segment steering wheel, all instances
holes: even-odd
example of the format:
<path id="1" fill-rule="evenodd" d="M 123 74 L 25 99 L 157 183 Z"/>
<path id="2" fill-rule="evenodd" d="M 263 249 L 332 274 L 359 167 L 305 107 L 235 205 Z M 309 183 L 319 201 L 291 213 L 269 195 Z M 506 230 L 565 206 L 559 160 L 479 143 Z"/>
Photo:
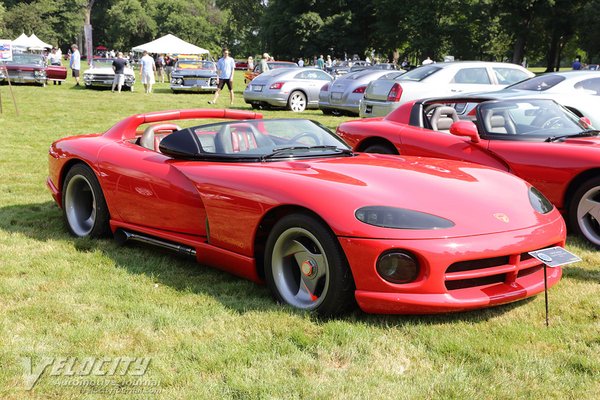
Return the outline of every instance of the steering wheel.
<path id="1" fill-rule="evenodd" d="M 544 129 L 550 129 L 555 127 L 558 128 L 562 126 L 562 118 L 558 116 L 557 117 L 553 117 L 548 120 L 544 123 L 543 124 L 541 128 Z"/>
<path id="2" fill-rule="evenodd" d="M 316 134 L 312 132 L 301 132 L 290 139 L 290 142 L 295 143 L 306 137 L 307 138 L 309 138 L 314 141 L 314 145 L 318 145 L 321 144 L 321 138 Z"/>

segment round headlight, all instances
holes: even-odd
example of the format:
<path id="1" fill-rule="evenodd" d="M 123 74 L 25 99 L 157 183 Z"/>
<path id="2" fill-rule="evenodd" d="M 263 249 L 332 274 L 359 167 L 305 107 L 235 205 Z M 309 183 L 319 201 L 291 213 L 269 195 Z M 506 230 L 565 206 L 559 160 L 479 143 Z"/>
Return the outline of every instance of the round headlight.
<path id="1" fill-rule="evenodd" d="M 532 186 L 529 191 L 529 199 L 532 206 L 536 211 L 542 214 L 546 214 L 550 212 L 554 207 L 552 203 L 537 189 Z"/>
<path id="2" fill-rule="evenodd" d="M 416 258 L 408 252 L 400 251 L 392 251 L 382 254 L 378 259 L 376 267 L 379 275 L 384 279 L 392 283 L 401 284 L 412 282 L 418 277 L 420 269 L 419 264 Z"/>

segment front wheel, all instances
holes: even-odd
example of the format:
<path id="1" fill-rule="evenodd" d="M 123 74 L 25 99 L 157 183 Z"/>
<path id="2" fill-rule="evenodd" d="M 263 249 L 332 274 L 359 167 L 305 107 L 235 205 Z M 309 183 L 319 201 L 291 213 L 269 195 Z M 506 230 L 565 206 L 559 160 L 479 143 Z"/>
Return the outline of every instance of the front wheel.
<path id="1" fill-rule="evenodd" d="M 68 172 L 65 178 L 62 192 L 62 201 L 64 218 L 71 233 L 78 237 L 90 237 L 92 238 L 104 236 L 110 232 L 109 223 L 110 219 L 108 209 L 99 183 L 92 169 L 86 165 L 82 164 L 76 164 Z"/>
<path id="2" fill-rule="evenodd" d="M 265 263 L 265 277 L 270 290 L 278 301 L 303 310 L 314 311 L 323 316 L 337 315 L 354 306 L 354 282 L 346 258 L 336 238 L 323 223 L 311 215 L 299 213 L 288 215 L 277 222 L 269 235 L 266 246 Z"/>
<path id="3" fill-rule="evenodd" d="M 593 178 L 581 185 L 574 194 L 569 209 L 569 221 L 573 232 L 583 237 L 599 248 L 600 246 L 600 178 Z"/>
<path id="4" fill-rule="evenodd" d="M 306 109 L 307 103 L 307 99 L 304 93 L 300 91 L 295 91 L 291 93 L 291 94 L 288 100 L 288 107 L 291 111 L 296 112 L 302 112 Z"/>

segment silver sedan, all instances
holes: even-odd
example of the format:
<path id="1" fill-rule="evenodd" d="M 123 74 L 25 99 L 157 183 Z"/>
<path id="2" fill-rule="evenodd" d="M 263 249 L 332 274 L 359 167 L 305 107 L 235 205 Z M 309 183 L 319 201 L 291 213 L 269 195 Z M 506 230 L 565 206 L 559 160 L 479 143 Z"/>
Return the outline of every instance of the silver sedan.
<path id="1" fill-rule="evenodd" d="M 249 104 L 254 108 L 258 108 L 267 106 L 287 108 L 295 112 L 301 112 L 308 108 L 318 108 L 319 94 L 321 87 L 333 81 L 333 77 L 320 69 L 312 68 L 282 68 L 268 71 L 260 75 L 248 84 L 243 94 L 245 102 Z"/>
<path id="2" fill-rule="evenodd" d="M 331 114 L 338 115 L 344 113 L 354 115 L 359 115 L 359 105 L 368 84 L 375 79 L 386 76 L 387 79 L 393 79 L 397 76 L 401 75 L 404 71 L 394 71 L 379 69 L 367 69 L 361 71 L 350 73 L 342 76 L 338 78 L 330 84 L 322 87 L 319 96 L 319 107 L 324 114 Z"/>

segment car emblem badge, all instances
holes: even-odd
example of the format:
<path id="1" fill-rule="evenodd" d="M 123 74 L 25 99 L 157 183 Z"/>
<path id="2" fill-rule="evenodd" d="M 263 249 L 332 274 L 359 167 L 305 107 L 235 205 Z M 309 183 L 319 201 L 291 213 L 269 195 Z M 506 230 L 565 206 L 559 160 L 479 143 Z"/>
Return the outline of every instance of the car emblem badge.
<path id="1" fill-rule="evenodd" d="M 506 214 L 502 213 L 496 213 L 492 215 L 500 221 L 501 221 L 505 223 L 509 223 L 510 219 L 509 218 Z"/>

